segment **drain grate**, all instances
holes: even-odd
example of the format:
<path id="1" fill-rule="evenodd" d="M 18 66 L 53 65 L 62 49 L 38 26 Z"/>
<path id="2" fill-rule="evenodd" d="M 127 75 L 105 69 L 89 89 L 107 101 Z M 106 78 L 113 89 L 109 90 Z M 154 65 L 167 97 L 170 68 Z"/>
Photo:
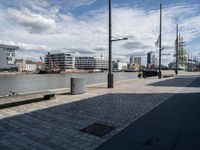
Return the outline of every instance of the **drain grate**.
<path id="1" fill-rule="evenodd" d="M 80 131 L 93 135 L 97 136 L 102 137 L 106 134 L 110 132 L 115 128 L 110 126 L 97 123 L 95 123 L 87 127 L 80 130 Z"/>

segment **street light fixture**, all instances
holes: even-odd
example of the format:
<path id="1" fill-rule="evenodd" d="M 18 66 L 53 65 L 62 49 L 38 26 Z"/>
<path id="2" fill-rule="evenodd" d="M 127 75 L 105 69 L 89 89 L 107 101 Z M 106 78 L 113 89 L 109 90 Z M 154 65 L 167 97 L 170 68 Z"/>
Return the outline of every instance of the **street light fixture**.
<path id="1" fill-rule="evenodd" d="M 119 38 L 112 39 L 112 17 L 111 12 L 112 12 L 111 10 L 112 0 L 109 0 L 109 66 L 108 81 L 108 88 L 113 88 L 113 81 L 112 66 L 112 42 L 123 40 L 128 40 L 128 38 L 117 39 Z"/>
<path id="2" fill-rule="evenodd" d="M 112 39 L 111 42 L 113 42 L 123 40 L 128 40 L 128 38 L 124 37 L 126 38 L 117 39 L 119 38 Z"/>

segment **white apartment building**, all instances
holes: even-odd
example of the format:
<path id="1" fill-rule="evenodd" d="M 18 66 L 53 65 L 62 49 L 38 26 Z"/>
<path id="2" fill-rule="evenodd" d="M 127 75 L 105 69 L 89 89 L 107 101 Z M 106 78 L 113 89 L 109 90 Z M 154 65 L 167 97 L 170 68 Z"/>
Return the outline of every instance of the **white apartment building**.
<path id="1" fill-rule="evenodd" d="M 132 55 L 130 58 L 130 64 L 133 64 L 134 62 L 134 57 Z"/>
<path id="2" fill-rule="evenodd" d="M 107 70 L 108 68 L 108 60 L 102 57 L 75 57 L 75 67 L 78 69 L 86 69 L 84 70 L 96 69 Z"/>
<path id="3" fill-rule="evenodd" d="M 74 58 L 71 54 L 63 53 L 52 54 L 48 53 L 45 57 L 45 69 L 49 70 L 47 69 L 57 68 L 59 67 L 61 71 L 66 71 L 68 69 L 73 69 L 74 67 Z"/>
<path id="4" fill-rule="evenodd" d="M 115 62 L 113 66 L 113 70 L 122 71 L 122 70 L 126 70 L 127 68 L 127 63 L 119 62 Z"/>
<path id="5" fill-rule="evenodd" d="M 17 50 L 20 48 L 17 46 L 6 45 L 0 44 L 0 71 L 7 71 L 12 70 L 17 71 L 17 66 L 15 64 L 15 50 Z"/>
<path id="6" fill-rule="evenodd" d="M 30 60 L 21 59 L 17 59 L 16 58 L 15 63 L 18 68 L 18 71 L 21 72 L 25 72 L 26 71 L 31 72 L 35 72 L 37 69 L 37 64 L 34 62 Z"/>
<path id="7" fill-rule="evenodd" d="M 158 66 L 158 60 L 154 54 L 152 57 L 152 63 L 154 66 Z"/>
<path id="8" fill-rule="evenodd" d="M 15 63 L 18 68 L 18 71 L 21 72 L 26 71 L 26 60 L 24 59 L 17 59 L 16 58 Z"/>
<path id="9" fill-rule="evenodd" d="M 141 66 L 141 57 L 134 57 L 134 64 L 137 65 Z"/>
<path id="10" fill-rule="evenodd" d="M 29 72 L 35 72 L 37 67 L 36 63 L 30 60 L 26 60 L 26 66 L 25 70 Z"/>

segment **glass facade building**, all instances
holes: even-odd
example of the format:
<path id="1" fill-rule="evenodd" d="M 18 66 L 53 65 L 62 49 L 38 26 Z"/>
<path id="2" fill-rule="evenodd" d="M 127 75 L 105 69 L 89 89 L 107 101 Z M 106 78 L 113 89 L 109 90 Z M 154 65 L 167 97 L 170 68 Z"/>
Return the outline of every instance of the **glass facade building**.
<path id="1" fill-rule="evenodd" d="M 0 71 L 4 71 L 15 70 L 17 71 L 17 66 L 15 64 L 15 50 L 17 50 L 20 48 L 16 46 L 6 45 L 0 44 Z"/>

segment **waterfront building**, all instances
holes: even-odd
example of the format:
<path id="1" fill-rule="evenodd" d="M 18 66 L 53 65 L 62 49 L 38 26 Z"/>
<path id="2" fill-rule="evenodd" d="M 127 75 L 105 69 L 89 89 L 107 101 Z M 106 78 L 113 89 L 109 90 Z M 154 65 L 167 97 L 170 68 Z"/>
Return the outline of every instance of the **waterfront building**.
<path id="1" fill-rule="evenodd" d="M 37 69 L 37 64 L 31 60 L 20 59 L 16 59 L 15 62 L 16 66 L 18 67 L 18 71 L 21 72 L 35 72 Z"/>
<path id="2" fill-rule="evenodd" d="M 30 60 L 26 60 L 26 66 L 25 70 L 28 72 L 35 72 L 36 70 L 36 65 L 37 67 L 36 63 Z"/>
<path id="3" fill-rule="evenodd" d="M 35 61 L 36 66 L 36 70 L 44 70 L 45 66 L 44 62 L 40 61 L 36 62 Z"/>
<path id="4" fill-rule="evenodd" d="M 18 71 L 21 72 L 26 71 L 26 60 L 24 59 L 15 59 L 15 63 L 18 68 Z"/>
<path id="5" fill-rule="evenodd" d="M 152 63 L 156 68 L 158 65 L 158 60 L 154 54 L 152 57 Z"/>
<path id="6" fill-rule="evenodd" d="M 151 65 L 152 61 L 152 57 L 151 56 L 152 52 L 148 52 L 147 55 L 147 66 Z"/>
<path id="7" fill-rule="evenodd" d="M 62 53 L 52 54 L 48 53 L 45 57 L 45 69 L 49 70 L 50 69 L 56 68 L 60 68 L 61 71 L 65 71 L 69 69 L 73 69 L 74 67 L 74 57 L 70 54 L 66 53 Z"/>
<path id="8" fill-rule="evenodd" d="M 121 62 L 118 60 L 117 61 L 113 61 L 113 70 L 118 71 L 126 70 L 127 68 L 127 63 Z"/>
<path id="9" fill-rule="evenodd" d="M 130 64 L 133 64 L 134 62 L 134 57 L 132 55 L 130 58 Z"/>
<path id="10" fill-rule="evenodd" d="M 134 64 L 140 66 L 141 66 L 141 57 L 134 57 Z"/>
<path id="11" fill-rule="evenodd" d="M 15 64 L 15 50 L 17 50 L 20 48 L 17 46 L 6 45 L 0 44 L 0 71 L 17 71 L 17 66 Z"/>
<path id="12" fill-rule="evenodd" d="M 148 52 L 147 55 L 147 68 L 149 68 L 153 69 L 158 68 L 158 59 L 154 54 L 152 55 L 153 52 Z"/>
<path id="13" fill-rule="evenodd" d="M 82 69 L 89 70 L 94 69 L 107 70 L 108 68 L 108 60 L 103 57 L 75 57 L 75 67 L 78 69 Z"/>
<path id="14" fill-rule="evenodd" d="M 128 64 L 127 67 L 127 69 L 136 71 L 139 70 L 140 66 L 137 64 Z"/>

